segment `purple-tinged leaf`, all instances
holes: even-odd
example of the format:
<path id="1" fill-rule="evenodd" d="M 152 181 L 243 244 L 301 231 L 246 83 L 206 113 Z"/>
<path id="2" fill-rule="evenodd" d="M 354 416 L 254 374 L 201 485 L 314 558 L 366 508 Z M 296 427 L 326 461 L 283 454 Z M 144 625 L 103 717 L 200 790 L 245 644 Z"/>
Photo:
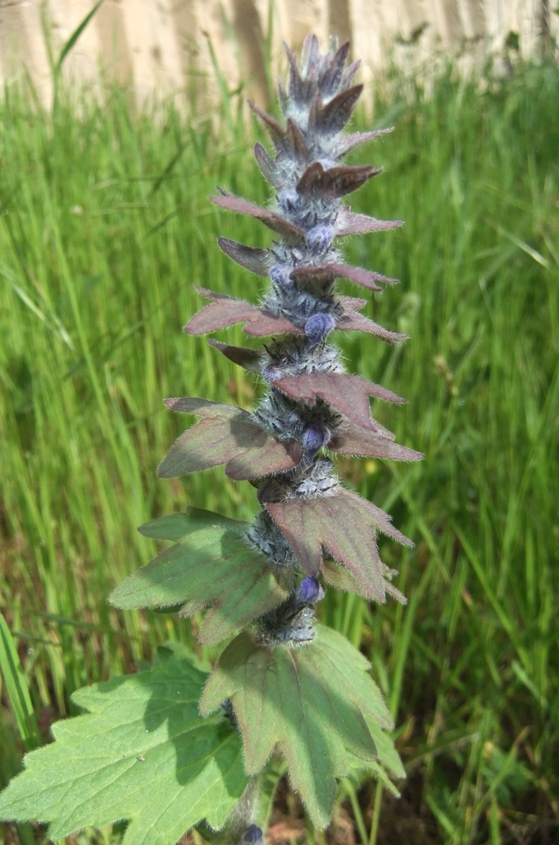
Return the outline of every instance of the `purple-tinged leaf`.
<path id="1" fill-rule="evenodd" d="M 382 427 L 372 419 L 372 425 L 379 426 L 379 430 L 369 430 L 356 425 L 351 420 L 346 420 L 334 433 L 326 448 L 340 454 L 365 456 L 402 461 L 417 461 L 423 458 L 422 453 L 394 443 L 394 435 Z"/>
<path id="2" fill-rule="evenodd" d="M 257 142 L 254 147 L 254 152 L 255 158 L 263 176 L 271 185 L 277 189 L 280 189 L 283 185 L 283 179 L 279 173 L 276 165 L 268 153 L 262 145 Z"/>
<path id="3" fill-rule="evenodd" d="M 218 244 L 222 251 L 241 266 L 260 276 L 267 276 L 269 271 L 270 259 L 270 255 L 267 250 L 250 247 L 239 243 L 224 237 L 218 237 Z"/>
<path id="4" fill-rule="evenodd" d="M 263 123 L 271 138 L 277 153 L 289 154 L 289 147 L 286 141 L 286 129 L 274 118 L 258 107 L 252 100 L 248 99 L 249 106 L 253 112 Z"/>
<path id="5" fill-rule="evenodd" d="M 397 280 L 382 275 L 362 268 L 351 267 L 342 263 L 329 263 L 327 264 L 316 264 L 302 265 L 295 268 L 291 271 L 291 277 L 294 281 L 319 280 L 332 281 L 337 278 L 346 278 L 372 291 L 379 291 L 383 289 L 374 283 L 377 281 L 390 284 L 397 284 Z"/>
<path id="6" fill-rule="evenodd" d="M 349 54 L 350 48 L 350 41 L 343 44 L 332 58 L 326 71 L 321 78 L 319 83 L 320 89 L 324 95 L 329 96 L 335 93 L 339 86 L 341 81 L 345 62 Z"/>
<path id="7" fill-rule="evenodd" d="M 258 219 L 271 229 L 287 239 L 303 240 L 304 236 L 303 230 L 279 215 L 244 199 L 233 195 L 228 192 L 223 191 L 222 195 L 218 196 L 212 196 L 210 199 L 217 205 L 228 210 L 239 213 L 249 215 Z"/>
<path id="8" fill-rule="evenodd" d="M 364 166 L 343 166 L 333 167 L 324 172 L 322 183 L 322 190 L 325 197 L 341 197 L 356 190 L 372 178 L 378 175 L 382 172 L 382 168 L 374 168 L 368 165 Z"/>
<path id="9" fill-rule="evenodd" d="M 349 207 L 344 206 L 339 213 L 336 225 L 336 233 L 340 236 L 368 233 L 393 229 L 402 226 L 404 221 L 399 220 L 393 221 L 385 221 L 376 219 L 369 216 L 355 213 L 350 211 Z"/>
<path id="10" fill-rule="evenodd" d="M 262 356 L 259 351 L 243 347 L 238 347 L 230 345 L 211 339 L 207 342 L 231 361 L 247 370 L 255 373 L 261 375 L 261 366 Z"/>
<path id="11" fill-rule="evenodd" d="M 309 151 L 303 135 L 300 129 L 292 119 L 288 118 L 285 128 L 277 121 L 249 100 L 249 104 L 252 110 L 263 122 L 270 135 L 276 151 L 278 158 L 284 157 L 298 161 L 302 163 L 308 160 L 309 156 Z"/>
<path id="12" fill-rule="evenodd" d="M 193 516 L 194 530 L 187 530 L 178 542 L 158 555 L 154 560 L 131 575 L 110 594 L 110 603 L 123 609 L 172 607 L 183 605 L 183 615 L 189 615 L 208 605 L 212 606 L 205 616 L 200 629 L 200 641 L 204 644 L 213 645 L 280 605 L 289 595 L 288 579 L 277 569 L 271 566 L 263 554 L 249 545 L 244 537 L 217 524 L 213 526 L 208 525 L 207 512 L 202 512 L 204 519 L 197 519 L 197 509 L 189 508 L 186 514 L 174 514 L 180 527 Z M 148 525 L 153 529 L 154 521 Z M 171 517 L 164 517 L 167 523 Z"/>
<path id="13" fill-rule="evenodd" d="M 375 600 L 375 596 L 365 589 L 353 576 L 346 567 L 331 560 L 327 560 L 323 562 L 321 570 L 321 575 L 325 582 L 334 588 L 349 592 L 355 593 L 368 600 Z M 397 572 L 383 565 L 386 577 L 384 581 L 385 592 L 402 604 L 407 604 L 407 598 L 387 579 Z"/>
<path id="14" fill-rule="evenodd" d="M 357 60 L 344 70 L 342 78 L 342 87 L 346 87 L 350 85 L 353 79 L 361 66 L 361 60 Z"/>
<path id="15" fill-rule="evenodd" d="M 289 98 L 297 105 L 302 105 L 307 103 L 311 97 L 314 85 L 314 79 L 304 79 L 301 75 L 298 65 L 296 56 L 284 42 L 284 48 L 290 65 L 289 84 Z"/>
<path id="16" fill-rule="evenodd" d="M 186 399 L 167 400 L 166 404 L 172 409 L 194 413 L 203 419 L 183 433 L 174 444 L 158 468 L 158 477 L 167 478 L 179 477 L 193 472 L 224 464 L 226 475 L 235 480 L 257 479 L 291 469 L 301 461 L 302 447 L 299 443 L 279 441 L 254 421 L 250 414 L 240 408 L 214 403 L 196 407 Z"/>
<path id="17" fill-rule="evenodd" d="M 373 177 L 379 174 L 383 170 L 374 168 L 368 165 L 362 166 L 348 166 L 342 165 L 325 170 L 320 162 L 313 162 L 305 171 L 297 183 L 296 190 L 301 196 L 319 196 L 325 199 L 329 199 L 341 197 L 356 190 Z"/>
<path id="18" fill-rule="evenodd" d="M 205 307 L 195 314 L 184 328 L 184 331 L 191 335 L 199 335 L 221 329 L 237 323 L 249 320 L 252 312 L 259 309 L 249 303 L 207 290 L 197 286 L 196 290 L 207 299 L 212 300 L 212 304 Z"/>
<path id="19" fill-rule="evenodd" d="M 246 632 L 241 633 L 222 653 L 206 686 L 200 702 L 200 712 L 205 717 L 218 708 L 223 700 L 230 699 L 243 741 L 245 766 L 248 774 L 253 775 L 260 770 L 277 747 L 286 760 L 291 784 L 300 794 L 314 825 L 320 828 L 328 826 L 337 790 L 336 779 L 348 774 L 357 761 L 366 768 L 377 766 L 376 760 L 391 769 L 393 748 L 388 736 L 385 749 L 375 737 L 392 728 L 393 723 L 379 690 L 368 674 L 370 664 L 341 634 L 317 624 L 315 641 L 303 648 L 268 647 Z"/>
<path id="20" fill-rule="evenodd" d="M 281 81 L 278 78 L 277 82 L 277 86 L 281 110 L 284 115 L 286 114 L 288 109 L 289 103 L 289 97 Z"/>
<path id="21" fill-rule="evenodd" d="M 293 398 L 302 400 L 313 406 L 318 398 L 334 407 L 351 420 L 364 428 L 372 428 L 368 397 L 372 396 L 387 401 L 402 403 L 406 401 L 390 391 L 359 376 L 342 373 L 314 373 L 288 377 L 272 382 L 273 386 Z"/>
<path id="22" fill-rule="evenodd" d="M 329 136 L 335 135 L 342 130 L 349 120 L 359 97 L 363 89 L 363 85 L 357 85 L 342 91 L 321 108 L 317 104 L 313 115 L 313 110 L 311 106 L 311 113 L 309 117 L 309 129 L 311 129 L 311 120 L 313 120 L 316 130 L 324 135 Z M 313 99 L 313 106 L 315 102 Z"/>
<path id="23" fill-rule="evenodd" d="M 323 165 L 319 162 L 315 161 L 305 170 L 296 185 L 297 192 L 302 196 L 310 196 L 315 188 L 317 187 L 324 172 Z"/>
<path id="24" fill-rule="evenodd" d="M 357 313 L 357 308 L 363 308 L 363 300 L 357 300 L 350 297 L 340 297 L 339 300 L 343 308 L 343 313 L 337 322 L 336 329 L 340 330 L 355 331 L 363 331 L 374 334 L 381 339 L 393 345 L 398 345 L 409 336 L 403 334 L 389 331 L 363 315 Z"/>
<path id="25" fill-rule="evenodd" d="M 310 155 L 305 139 L 301 130 L 295 122 L 290 118 L 287 119 L 287 136 L 291 152 L 292 152 L 293 158 L 299 162 L 304 162 L 308 160 Z"/>
<path id="26" fill-rule="evenodd" d="M 301 67 L 301 76 L 305 79 L 311 81 L 315 86 L 317 79 L 320 62 L 320 52 L 319 43 L 317 37 L 313 34 L 305 37 L 303 44 L 300 67 Z"/>
<path id="27" fill-rule="evenodd" d="M 341 139 L 336 151 L 338 157 L 342 157 L 363 143 L 392 132 L 394 128 L 388 128 L 362 133 L 359 132 L 350 134 Z"/>
<path id="28" fill-rule="evenodd" d="M 267 511 L 286 539 L 306 574 L 315 576 L 319 573 L 323 557 L 323 548 L 337 561 L 347 567 L 362 589 L 367 590 L 376 601 L 385 603 L 385 568 L 379 557 L 376 541 L 377 530 L 406 545 L 414 546 L 409 540 L 392 526 L 390 516 L 355 494 L 340 487 L 335 495 L 314 498 L 264 503 Z"/>
<path id="29" fill-rule="evenodd" d="M 263 309 L 249 303 L 197 287 L 198 292 L 206 298 L 212 300 L 212 304 L 205 307 L 194 315 L 185 327 L 185 331 L 192 335 L 198 335 L 218 330 L 237 323 L 247 323 L 244 328 L 245 333 L 252 336 L 261 337 L 277 333 L 289 333 L 302 334 L 302 329 L 296 327 L 286 318 L 277 317 Z"/>

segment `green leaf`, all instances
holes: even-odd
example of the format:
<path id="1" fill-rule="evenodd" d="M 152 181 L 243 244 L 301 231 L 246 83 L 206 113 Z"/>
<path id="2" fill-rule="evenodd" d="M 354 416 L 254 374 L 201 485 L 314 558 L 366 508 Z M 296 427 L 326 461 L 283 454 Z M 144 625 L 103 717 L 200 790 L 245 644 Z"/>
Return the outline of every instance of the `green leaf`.
<path id="1" fill-rule="evenodd" d="M 217 513 L 194 507 L 187 507 L 186 511 L 163 516 L 143 524 L 137 529 L 142 535 L 155 539 L 180 541 L 197 531 L 216 528 L 233 531 L 239 534 L 244 534 L 247 526 L 245 522 L 232 519 Z"/>
<path id="2" fill-rule="evenodd" d="M 88 826 L 102 828 L 123 818 L 129 821 L 122 845 L 174 845 L 188 829 L 205 818 L 214 829 L 221 828 L 247 784 L 238 735 L 222 715 L 203 720 L 198 713 L 198 698 L 207 676 L 186 661 L 170 658 L 152 669 L 132 676 L 120 677 L 76 691 L 72 699 L 89 714 L 56 723 L 52 729 L 57 742 L 28 754 L 25 759 L 26 770 L 14 778 L 0 797 L 0 819 L 21 821 L 32 820 L 49 823 L 49 838 L 58 840 Z"/>
<path id="3" fill-rule="evenodd" d="M 287 577 L 271 566 L 265 556 L 249 545 L 240 532 L 246 525 L 206 511 L 190 508 L 187 512 L 164 517 L 141 527 L 140 531 L 145 534 L 179 541 L 128 578 L 110 594 L 109 602 L 122 609 L 171 607 L 181 605 L 183 615 L 190 615 L 212 604 L 200 627 L 200 641 L 205 644 L 215 644 L 281 604 L 290 593 Z"/>
<path id="4" fill-rule="evenodd" d="M 245 766 L 249 774 L 255 774 L 261 769 L 277 744 L 287 763 L 292 787 L 299 792 L 315 825 L 324 828 L 329 822 L 336 794 L 336 779 L 347 775 L 357 762 L 374 773 L 379 761 L 400 777 L 403 769 L 393 760 L 393 743 L 381 732 L 394 726 L 378 688 L 368 674 L 369 663 L 344 637 L 330 629 L 317 625 L 315 642 L 297 649 L 265 646 L 244 631 L 224 651 L 205 688 L 200 707 L 202 714 L 210 714 L 225 699 L 230 698 L 243 737 Z"/>

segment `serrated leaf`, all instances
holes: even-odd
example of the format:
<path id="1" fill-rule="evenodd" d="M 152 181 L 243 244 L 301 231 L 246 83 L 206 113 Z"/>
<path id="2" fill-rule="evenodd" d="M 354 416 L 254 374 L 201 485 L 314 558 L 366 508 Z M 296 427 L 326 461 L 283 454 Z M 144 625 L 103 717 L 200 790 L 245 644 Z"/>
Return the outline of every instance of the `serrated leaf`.
<path id="1" fill-rule="evenodd" d="M 243 739 L 245 766 L 250 775 L 260 770 L 277 745 L 287 762 L 291 784 L 300 794 L 315 825 L 322 828 L 328 824 L 336 794 L 336 779 L 347 774 L 356 757 L 366 766 L 373 766 L 379 755 L 368 721 L 372 721 L 378 729 L 392 729 L 392 721 L 379 690 L 368 674 L 369 663 L 344 637 L 330 629 L 316 625 L 316 637 L 312 644 L 298 649 L 265 647 L 245 632 L 240 634 L 222 654 L 205 688 L 200 705 L 202 714 L 209 714 L 225 699 L 230 698 Z"/>
<path id="2" fill-rule="evenodd" d="M 245 323 L 244 332 L 252 336 L 261 337 L 277 333 L 296 333 L 301 334 L 302 330 L 296 327 L 287 318 L 277 317 L 265 310 L 242 300 L 239 300 L 198 287 L 197 291 L 206 298 L 212 300 L 212 304 L 205 307 L 193 316 L 184 328 L 186 332 L 192 335 L 198 335 L 218 330 L 237 323 Z"/>
<path id="3" fill-rule="evenodd" d="M 315 577 L 320 571 L 324 547 L 335 560 L 345 565 L 358 583 L 361 591 L 384 604 L 387 587 L 385 580 L 386 568 L 379 558 L 376 540 L 376 531 L 380 532 L 405 545 L 414 545 L 392 525 L 390 516 L 358 495 L 339 487 L 334 495 L 287 501 L 265 503 L 266 510 L 285 537 L 304 571 Z"/>
<path id="4" fill-rule="evenodd" d="M 266 557 L 250 545 L 235 525 L 233 532 L 219 523 L 219 514 L 215 525 L 211 525 L 208 512 L 189 507 L 186 513 L 163 517 L 164 534 L 172 534 L 177 543 L 164 551 L 148 564 L 131 575 L 110 594 L 109 602 L 122 609 L 161 608 L 182 605 L 184 615 L 191 615 L 210 605 L 201 625 L 199 637 L 203 644 L 215 644 L 281 604 L 288 597 L 289 587 L 280 571 L 270 565 Z M 159 519 L 139 528 L 141 533 L 153 536 Z"/>
<path id="5" fill-rule="evenodd" d="M 188 829 L 205 818 L 212 827 L 220 829 L 247 784 L 238 735 L 220 714 L 206 720 L 199 716 L 198 701 L 207 676 L 186 661 L 171 658 L 160 665 L 135 675 L 117 678 L 78 691 L 72 696 L 77 705 L 90 713 L 57 723 L 52 727 L 56 742 L 25 756 L 25 770 L 14 779 L 0 796 L 0 817 L 9 820 L 38 820 L 49 824 L 49 838 L 58 840 L 88 826 L 102 828 L 121 819 L 129 820 L 122 845 L 174 845 Z"/>
<path id="6" fill-rule="evenodd" d="M 167 406 L 174 410 L 200 415 L 202 420 L 183 433 L 174 444 L 158 468 L 158 476 L 165 478 L 173 478 L 197 471 L 224 464 L 226 475 L 235 480 L 254 479 L 285 471 L 297 465 L 302 458 L 302 447 L 298 443 L 280 441 L 256 423 L 249 413 L 237 407 L 190 398 L 166 399 Z"/>
<path id="7" fill-rule="evenodd" d="M 310 374 L 301 374 L 297 376 L 291 376 L 272 382 L 273 386 L 294 399 L 300 399 L 311 405 L 315 404 L 317 399 L 321 399 L 334 407 L 362 428 L 373 428 L 375 424 L 371 421 L 368 396 L 372 396 L 387 401 L 402 403 L 406 401 L 390 391 L 359 376 L 342 373 L 321 372 Z"/>

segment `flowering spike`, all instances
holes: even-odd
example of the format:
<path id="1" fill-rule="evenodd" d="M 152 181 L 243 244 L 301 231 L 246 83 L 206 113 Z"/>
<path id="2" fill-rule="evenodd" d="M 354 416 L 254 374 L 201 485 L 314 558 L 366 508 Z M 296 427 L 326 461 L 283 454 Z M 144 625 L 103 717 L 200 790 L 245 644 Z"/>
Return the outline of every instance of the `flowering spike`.
<path id="1" fill-rule="evenodd" d="M 387 766 L 381 748 L 394 748 L 382 731 L 392 724 L 377 690 L 374 716 L 369 708 L 370 686 L 350 718 L 338 718 L 339 694 L 328 693 L 333 652 L 340 654 L 338 682 L 345 677 L 345 647 L 315 623 L 315 606 L 323 597 L 326 583 L 384 604 L 388 596 L 404 603 L 405 598 L 391 581 L 396 573 L 379 558 L 378 537 L 382 534 L 408 547 L 412 545 L 382 510 L 341 485 L 331 456 L 351 454 L 402 461 L 419 461 L 421 454 L 395 442 L 395 436 L 371 416 L 370 398 L 396 403 L 405 401 L 385 388 L 345 371 L 341 354 L 331 341 L 334 331 L 363 331 L 395 346 L 407 336 L 387 329 L 360 313 L 367 300 L 341 295 L 336 281 L 344 278 L 372 292 L 397 280 L 344 262 L 338 238 L 398 228 L 403 221 L 386 221 L 352 211 L 342 200 L 382 171 L 369 165 L 347 165 L 343 158 L 357 146 L 392 130 L 343 134 L 363 87 L 352 82 L 360 63 L 347 66 L 349 43 L 321 54 L 315 36 L 305 38 L 300 62 L 288 47 L 289 84 L 278 86 L 282 123 L 253 103 L 249 104 L 270 135 L 273 153 L 256 143 L 255 160 L 275 196 L 266 208 L 221 189 L 212 199 L 219 207 L 258 219 L 274 232 L 274 241 L 264 250 L 221 237 L 218 246 L 240 266 L 270 282 L 254 303 L 198 288 L 209 303 L 191 318 L 185 330 L 194 336 L 240 323 L 251 337 L 270 336 L 257 350 L 210 340 L 210 346 L 260 378 L 264 391 L 253 411 L 198 399 L 168 399 L 170 409 L 195 414 L 200 419 L 180 436 L 160 466 L 159 474 L 167 478 L 222 464 L 228 478 L 251 481 L 261 507 L 249 526 L 190 508 L 186 519 L 160 528 L 177 543 L 148 565 L 142 585 L 131 582 L 123 602 L 138 602 L 138 589 L 155 607 L 167 602 L 170 572 L 185 616 L 206 609 L 199 635 L 210 644 L 244 624 L 251 626 L 228 645 L 205 689 L 200 712 L 206 715 L 228 698 L 233 722 L 243 734 L 247 772 L 256 772 L 277 746 L 286 757 L 292 782 L 300 790 L 313 818 L 327 824 L 334 798 L 333 779 L 349 772 L 345 754 L 371 755 Z M 246 815 L 229 839 L 243 845 L 262 841 L 262 832 Z M 316 705 L 331 716 L 332 738 L 315 729 L 323 717 L 311 720 L 304 732 L 298 728 L 305 714 L 314 714 Z M 318 757 L 330 768 L 330 785 L 313 764 Z M 212 539 L 206 567 L 204 529 Z M 298 767 L 301 755 L 308 762 L 305 778 Z M 362 660 L 357 651 L 350 660 Z M 352 689 L 349 677 L 343 689 Z"/>
<path id="2" fill-rule="evenodd" d="M 280 236 L 268 249 L 258 249 L 221 237 L 218 246 L 238 264 L 272 283 L 259 305 L 199 289 L 211 302 L 191 319 L 185 330 L 194 335 L 240 323 L 252 337 L 273 336 L 260 351 L 210 340 L 211 345 L 235 363 L 263 377 L 267 390 L 250 418 L 240 409 L 232 409 L 237 416 L 224 420 L 217 410 L 198 410 L 203 419 L 181 437 L 162 466 L 163 473 L 197 460 L 223 462 L 230 477 L 253 478 L 263 510 L 248 533 L 250 542 L 269 553 L 271 562 L 283 561 L 316 577 L 321 569 L 323 547 L 349 570 L 358 590 L 381 601 L 398 591 L 384 585 L 389 574 L 377 555 L 376 532 L 381 531 L 401 542 L 408 542 L 377 508 L 344 492 L 324 452 L 418 461 L 420 454 L 394 442 L 394 436 L 370 416 L 369 397 L 401 404 L 399 396 L 358 376 L 345 373 L 339 353 L 329 342 L 332 331 L 363 331 L 396 346 L 407 336 L 388 330 L 359 313 L 366 301 L 337 294 L 336 281 L 343 277 L 371 291 L 397 280 L 343 262 L 335 240 L 342 236 L 399 228 L 403 221 L 385 221 L 351 211 L 341 200 L 382 171 L 369 165 L 347 165 L 341 159 L 359 144 L 386 134 L 389 128 L 364 133 L 342 134 L 364 86 L 352 82 L 360 63 L 345 66 L 350 50 L 347 42 L 321 55 L 315 35 L 305 38 L 300 62 L 286 45 L 289 68 L 289 87 L 278 86 L 284 124 L 251 102 L 251 109 L 268 130 L 274 149 L 273 157 L 258 143 L 253 150 L 261 171 L 275 191 L 275 203 L 266 209 L 222 189 L 213 199 L 217 206 L 258 219 Z M 265 623 L 267 642 L 312 639 L 312 618 L 308 614 L 286 622 L 285 614 L 298 613 L 294 598 Z M 236 450 L 250 436 L 260 447 L 261 477 L 255 460 Z M 360 532 L 359 520 L 366 526 L 359 561 L 352 552 L 351 535 Z M 216 440 L 208 455 L 198 458 L 197 445 L 203 436 Z M 344 519 L 347 526 L 339 537 L 333 532 Z M 236 446 L 229 440 L 235 426 Z"/>

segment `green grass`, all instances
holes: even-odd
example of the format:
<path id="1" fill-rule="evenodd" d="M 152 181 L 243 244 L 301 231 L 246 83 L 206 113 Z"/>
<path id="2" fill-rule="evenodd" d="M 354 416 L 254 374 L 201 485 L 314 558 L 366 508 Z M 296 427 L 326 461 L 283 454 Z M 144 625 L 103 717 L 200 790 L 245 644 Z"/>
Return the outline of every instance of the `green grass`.
<path id="1" fill-rule="evenodd" d="M 327 595 L 322 616 L 368 654 L 395 715 L 410 780 L 397 807 L 370 784 L 343 783 L 344 805 L 369 843 L 536 843 L 559 830 L 557 739 L 559 680 L 555 619 L 559 611 L 558 540 L 559 330 L 558 67 L 527 65 L 505 82 L 478 85 L 443 75 L 428 98 L 412 81 L 394 80 L 377 100 L 376 125 L 396 124 L 398 131 L 352 158 L 384 165 L 387 172 L 354 196 L 355 210 L 406 220 L 404 229 L 347 242 L 350 260 L 401 279 L 401 285 L 371 299 L 365 311 L 387 327 L 410 333 L 410 342 L 396 351 L 360 334 L 342 338 L 349 367 L 408 398 L 405 408 L 383 405 L 373 410 L 403 443 L 426 452 L 422 465 L 343 461 L 349 483 L 393 514 L 396 525 L 418 544 L 412 552 L 383 543 L 384 560 L 399 569 L 398 585 L 411 598 L 408 607 L 372 607 L 353 596 Z M 180 328 L 201 304 L 193 284 L 253 300 L 262 289 L 261 280 L 235 267 L 216 247 L 218 233 L 262 247 L 270 242 L 267 231 L 249 220 L 219 212 L 206 200 L 217 184 L 261 202 L 267 191 L 249 152 L 251 139 L 231 110 L 222 128 L 202 118 L 188 122 L 167 106 L 139 115 L 117 91 L 102 108 L 87 94 L 77 102 L 61 91 L 54 122 L 40 111 L 30 95 L 10 89 L 1 105 L 0 174 L 0 434 L 3 443 L 0 482 L 0 604 L 19 650 L 18 685 L 27 680 L 40 731 L 46 736 L 49 719 L 72 712 L 69 696 L 79 686 L 133 669 L 171 636 L 208 659 L 217 651 L 199 651 L 190 623 L 151 613 L 117 613 L 105 603 L 109 590 L 150 557 L 154 547 L 134 530 L 142 522 L 190 503 L 247 519 L 257 510 L 253 487 L 227 481 L 218 469 L 171 484 L 155 478 L 155 468 L 184 424 L 161 405 L 165 396 L 196 395 L 250 407 L 255 398 L 251 381 L 198 338 L 186 337 Z M 23 745 L 3 685 L 0 724 L 0 782 L 18 771 Z M 238 328 L 226 334 L 231 343 L 248 344 Z M 20 842 L 34 841 L 27 829 Z"/>

